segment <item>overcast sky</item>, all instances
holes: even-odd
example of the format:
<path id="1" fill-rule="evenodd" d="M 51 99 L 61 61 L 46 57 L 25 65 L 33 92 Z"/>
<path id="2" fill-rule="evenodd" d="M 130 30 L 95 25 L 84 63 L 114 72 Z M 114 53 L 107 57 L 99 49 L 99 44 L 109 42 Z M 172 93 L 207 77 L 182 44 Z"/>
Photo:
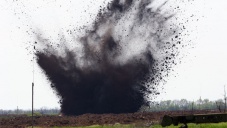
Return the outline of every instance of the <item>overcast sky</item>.
<path id="1" fill-rule="evenodd" d="M 38 0 L 20 0 L 16 1 L 12 0 L 1 0 L 0 3 L 0 60 L 0 109 L 16 109 L 18 107 L 22 109 L 31 109 L 31 86 L 33 77 L 32 76 L 32 57 L 30 44 L 34 42 L 35 38 L 32 32 L 36 31 L 40 31 L 48 37 L 58 40 L 57 34 L 58 34 L 72 28 L 84 25 L 89 25 L 94 19 L 94 17 L 100 7 L 106 5 L 108 1 L 102 0 L 97 1 L 91 0 L 79 0 L 75 1 L 55 0 L 49 0 L 48 2 L 44 0 L 36 1 Z M 188 20 L 191 22 L 187 24 L 188 36 L 184 40 L 192 40 L 191 48 L 185 49 L 182 53 L 184 56 L 181 63 L 176 66 L 165 84 L 161 94 L 156 100 L 179 99 L 184 98 L 190 100 L 196 100 L 200 98 L 207 98 L 213 100 L 223 98 L 224 93 L 223 89 L 225 84 L 227 86 L 227 28 L 227 0 L 221 0 L 197 0 L 193 2 L 178 2 L 181 0 L 173 0 L 172 3 L 176 5 L 179 4 L 183 11 L 178 15 L 183 20 L 187 20 L 187 17 L 193 14 L 196 16 Z M 57 97 L 51 89 L 47 80 L 37 65 L 35 63 L 35 108 L 45 107 L 50 108 L 60 107 Z"/>

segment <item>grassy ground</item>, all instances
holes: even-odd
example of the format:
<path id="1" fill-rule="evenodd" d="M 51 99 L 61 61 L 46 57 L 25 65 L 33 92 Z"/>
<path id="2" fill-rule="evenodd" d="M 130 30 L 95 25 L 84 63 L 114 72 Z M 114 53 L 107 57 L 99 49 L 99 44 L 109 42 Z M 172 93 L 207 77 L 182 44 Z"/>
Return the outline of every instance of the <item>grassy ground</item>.
<path id="1" fill-rule="evenodd" d="M 81 127 L 52 127 L 55 128 L 162 128 L 162 126 L 160 125 L 144 126 L 139 126 L 132 124 L 123 125 L 121 124 L 117 124 L 113 125 L 106 125 L 102 126 L 98 125 L 87 126 Z M 211 123 L 209 124 L 188 124 L 188 128 L 227 128 L 227 123 Z M 179 128 L 179 126 L 182 126 L 180 125 L 178 126 L 169 126 L 165 128 Z M 36 128 L 43 128 L 41 127 L 33 127 Z M 30 126 L 29 128 L 31 128 Z"/>

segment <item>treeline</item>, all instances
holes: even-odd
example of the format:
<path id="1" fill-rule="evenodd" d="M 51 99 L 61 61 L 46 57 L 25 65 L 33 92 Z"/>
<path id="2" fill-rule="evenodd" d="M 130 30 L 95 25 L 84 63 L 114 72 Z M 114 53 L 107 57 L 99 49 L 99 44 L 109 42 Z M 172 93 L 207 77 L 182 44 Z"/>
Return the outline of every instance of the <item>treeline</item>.
<path id="1" fill-rule="evenodd" d="M 27 115 L 31 115 L 32 113 L 32 111 L 30 110 L 14 109 L 16 110 L 4 110 L 0 109 L 0 115 L 18 115 L 16 114 L 20 115 L 24 115 L 22 114 Z M 61 111 L 57 108 L 50 109 L 46 108 L 43 108 L 39 109 L 35 109 L 34 111 L 34 115 L 58 115 L 60 112 Z"/>
<path id="2" fill-rule="evenodd" d="M 142 110 L 147 111 L 170 111 L 193 110 L 213 110 L 218 109 L 220 111 L 224 111 L 226 107 L 225 102 L 224 100 L 220 99 L 215 101 L 211 101 L 208 99 L 200 99 L 196 101 L 189 101 L 185 99 L 180 99 L 182 100 L 171 100 L 161 101 L 153 103 L 152 103 L 148 106 L 147 107 L 143 107 Z"/>
<path id="3" fill-rule="evenodd" d="M 220 99 L 215 101 L 211 101 L 208 99 L 201 99 L 194 101 L 189 101 L 185 99 L 180 99 L 182 100 L 170 100 L 155 102 L 151 103 L 150 105 L 141 107 L 141 111 L 175 111 L 194 110 L 214 110 L 225 111 L 226 107 L 226 101 L 222 99 Z M 60 109 L 56 108 L 51 109 L 45 108 L 40 108 L 42 109 L 38 109 L 34 110 L 34 114 L 37 115 L 57 115 L 60 113 Z M 31 115 L 31 110 L 24 110 L 20 109 L 10 110 L 4 110 L 0 109 L 0 115 L 7 115 L 16 114 L 20 115 L 23 114 L 27 115 Z"/>

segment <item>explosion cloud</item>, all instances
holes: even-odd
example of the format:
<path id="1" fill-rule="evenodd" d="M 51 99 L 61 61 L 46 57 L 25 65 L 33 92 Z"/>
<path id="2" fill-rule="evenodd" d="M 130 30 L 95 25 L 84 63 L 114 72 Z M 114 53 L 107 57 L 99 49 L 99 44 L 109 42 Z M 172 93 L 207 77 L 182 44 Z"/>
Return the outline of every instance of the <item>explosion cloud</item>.
<path id="1" fill-rule="evenodd" d="M 158 81 L 162 80 L 163 74 L 169 70 L 171 63 L 174 63 L 175 49 L 175 40 L 168 41 L 171 37 L 179 38 L 175 35 L 178 29 L 168 21 L 174 16 L 162 11 L 163 4 L 157 8 L 152 7 L 153 0 L 112 0 L 105 9 L 101 10 L 91 28 L 86 30 L 85 34 L 75 39 L 74 44 L 70 45 L 66 40 L 61 41 L 58 47 L 51 44 L 37 34 L 37 45 L 44 46 L 36 52 L 38 65 L 41 67 L 51 83 L 51 86 L 55 89 L 57 94 L 60 96 L 61 108 L 62 113 L 69 115 L 78 115 L 86 113 L 126 113 L 135 112 L 139 110 L 141 106 L 149 102 L 149 96 L 159 94 L 155 87 Z"/>

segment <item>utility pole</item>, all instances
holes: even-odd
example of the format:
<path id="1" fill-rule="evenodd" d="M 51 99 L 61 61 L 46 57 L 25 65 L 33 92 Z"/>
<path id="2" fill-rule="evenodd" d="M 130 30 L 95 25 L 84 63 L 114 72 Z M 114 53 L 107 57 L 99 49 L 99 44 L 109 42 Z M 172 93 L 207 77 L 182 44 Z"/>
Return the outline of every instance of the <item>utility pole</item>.
<path id="1" fill-rule="evenodd" d="M 226 95 L 225 84 L 224 87 L 224 97 L 225 105 L 224 114 L 226 111 Z"/>
<path id="2" fill-rule="evenodd" d="M 34 71 L 35 73 L 34 66 L 34 57 L 35 51 L 35 47 L 36 41 L 34 45 L 33 48 L 34 46 L 33 53 L 33 75 L 32 88 L 32 128 L 33 128 L 34 124 Z"/>
<path id="3" fill-rule="evenodd" d="M 34 82 L 32 82 L 32 128 L 33 128 L 34 122 Z"/>
<path id="4" fill-rule="evenodd" d="M 199 110 L 201 110 L 201 104 L 202 100 L 200 95 L 199 104 Z"/>
<path id="5" fill-rule="evenodd" d="M 17 115 L 19 115 L 19 110 L 17 105 Z"/>

